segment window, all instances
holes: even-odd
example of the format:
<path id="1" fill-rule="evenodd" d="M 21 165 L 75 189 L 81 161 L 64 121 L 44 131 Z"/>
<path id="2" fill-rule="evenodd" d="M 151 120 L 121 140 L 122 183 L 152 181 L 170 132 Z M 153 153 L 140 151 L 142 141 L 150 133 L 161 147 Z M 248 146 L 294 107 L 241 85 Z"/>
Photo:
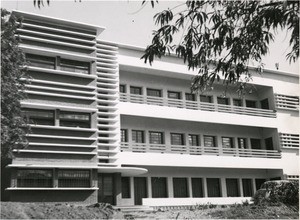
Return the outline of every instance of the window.
<path id="1" fill-rule="evenodd" d="M 233 99 L 233 105 L 236 106 L 242 106 L 242 100 L 240 99 Z"/>
<path id="2" fill-rule="evenodd" d="M 200 95 L 200 102 L 212 103 L 212 96 L 210 96 Z"/>
<path id="3" fill-rule="evenodd" d="M 152 198 L 166 198 L 168 197 L 167 188 L 167 178 L 163 177 L 153 177 L 151 178 L 152 192 Z"/>
<path id="4" fill-rule="evenodd" d="M 217 178 L 207 178 L 207 189 L 208 197 L 221 197 L 220 180 Z"/>
<path id="5" fill-rule="evenodd" d="M 90 187 L 90 171 L 88 170 L 58 170 L 58 187 Z"/>
<path id="6" fill-rule="evenodd" d="M 90 113 L 83 113 L 67 112 L 61 111 L 59 115 L 60 122 L 60 126 L 73 127 L 90 128 Z"/>
<path id="7" fill-rule="evenodd" d="M 164 142 L 163 133 L 161 132 L 153 132 L 151 131 L 149 132 L 150 144 L 164 144 Z"/>
<path id="8" fill-rule="evenodd" d="M 185 178 L 173 178 L 173 186 L 174 194 L 174 198 L 181 198 L 188 197 L 188 192 L 187 179 Z"/>
<path id="9" fill-rule="evenodd" d="M 144 138 L 144 131 L 138 130 L 132 130 L 132 142 L 137 143 L 145 143 Z"/>
<path id="10" fill-rule="evenodd" d="M 148 87 L 147 92 L 147 96 L 162 97 L 162 93 L 161 90 L 153 89 L 149 89 Z"/>
<path id="11" fill-rule="evenodd" d="M 53 187 L 53 174 L 52 170 L 17 170 L 17 187 Z"/>
<path id="12" fill-rule="evenodd" d="M 256 101 L 248 100 L 246 100 L 246 107 L 252 108 L 256 108 L 257 106 L 256 105 Z"/>
<path id="13" fill-rule="evenodd" d="M 119 89 L 120 93 L 126 93 L 126 85 L 119 85 Z"/>
<path id="14" fill-rule="evenodd" d="M 232 137 L 222 137 L 222 147 L 225 148 L 234 148 L 233 139 Z"/>
<path id="15" fill-rule="evenodd" d="M 229 98 L 217 97 L 217 103 L 220 104 L 225 105 L 229 105 Z"/>
<path id="16" fill-rule="evenodd" d="M 168 91 L 168 98 L 175 99 L 181 99 L 181 95 L 180 92 L 178 92 Z"/>
<path id="17" fill-rule="evenodd" d="M 121 129 L 121 142 L 128 142 L 128 134 L 127 131 L 128 133 L 127 129 Z"/>
<path id="18" fill-rule="evenodd" d="M 245 197 L 252 197 L 253 195 L 252 188 L 253 190 L 252 185 L 252 180 L 250 179 L 242 179 L 243 189 L 244 198 Z"/>
<path id="19" fill-rule="evenodd" d="M 254 149 L 261 149 L 261 141 L 262 140 L 258 139 L 251 138 L 250 140 L 251 144 L 251 148 Z"/>
<path id="20" fill-rule="evenodd" d="M 197 135 L 189 134 L 188 136 L 189 146 L 199 146 L 199 135 Z"/>
<path id="21" fill-rule="evenodd" d="M 274 150 L 272 137 L 268 137 L 270 138 L 266 138 L 265 141 L 265 146 L 267 150 Z"/>
<path id="22" fill-rule="evenodd" d="M 29 65 L 34 67 L 38 67 L 50 69 L 55 69 L 56 63 L 56 58 L 52 57 L 41 56 L 39 55 L 30 54 L 26 54 L 26 60 L 29 61 Z"/>
<path id="23" fill-rule="evenodd" d="M 185 95 L 185 99 L 189 101 L 196 101 L 196 99 L 195 94 L 187 93 Z"/>
<path id="24" fill-rule="evenodd" d="M 255 179 L 256 190 L 259 190 L 264 182 L 266 182 L 266 179 Z"/>
<path id="25" fill-rule="evenodd" d="M 184 140 L 184 134 L 175 133 L 171 133 L 171 145 L 185 145 Z"/>
<path id="26" fill-rule="evenodd" d="M 22 116 L 23 114 L 25 118 L 26 117 L 29 124 L 42 125 L 50 125 L 54 126 L 54 112 L 53 110 L 49 110 L 31 109 L 22 109 Z"/>
<path id="27" fill-rule="evenodd" d="M 261 108 L 264 109 L 269 109 L 269 102 L 267 97 L 266 99 L 264 99 L 260 101 L 261 105 Z"/>
<path id="28" fill-rule="evenodd" d="M 227 197 L 238 197 L 239 195 L 238 183 L 238 179 L 226 179 L 226 185 L 227 193 Z"/>
<path id="29" fill-rule="evenodd" d="M 142 89 L 143 88 L 139 87 L 130 86 L 130 92 L 131 94 L 142 95 Z"/>
<path id="30" fill-rule="evenodd" d="M 202 178 L 191 178 L 192 186 L 192 197 L 204 197 L 203 195 L 203 191 Z"/>
<path id="31" fill-rule="evenodd" d="M 205 134 L 204 139 L 204 146 L 207 147 L 216 147 L 215 138 L 214 136 L 206 136 Z"/>
<path id="32" fill-rule="evenodd" d="M 74 72 L 77 73 L 89 74 L 90 72 L 90 63 L 86 62 L 77 61 L 64 59 L 61 59 L 60 62 L 60 69 L 64 71 Z"/>
<path id="33" fill-rule="evenodd" d="M 241 149 L 246 149 L 247 147 L 247 145 L 246 138 L 238 138 L 238 148 Z"/>
<path id="34" fill-rule="evenodd" d="M 130 178 L 128 177 L 123 177 L 121 178 L 122 186 L 122 198 L 131 198 L 130 191 L 131 193 L 130 188 Z"/>

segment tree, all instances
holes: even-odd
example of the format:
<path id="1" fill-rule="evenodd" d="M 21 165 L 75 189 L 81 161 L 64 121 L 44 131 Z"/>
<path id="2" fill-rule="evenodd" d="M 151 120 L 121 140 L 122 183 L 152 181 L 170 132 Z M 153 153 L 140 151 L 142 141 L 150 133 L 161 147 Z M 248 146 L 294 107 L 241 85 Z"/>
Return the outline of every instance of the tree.
<path id="1" fill-rule="evenodd" d="M 203 0 L 189 1 L 176 7 L 162 11 L 154 16 L 155 22 L 159 27 L 153 34 L 152 42 L 146 49 L 144 54 L 141 59 L 152 64 L 155 57 L 159 58 L 172 52 L 181 57 L 190 69 L 199 69 L 198 75 L 194 77 L 191 89 L 194 91 L 199 91 L 209 90 L 214 82 L 218 81 L 222 82 L 226 85 L 231 84 L 238 86 L 238 91 L 243 92 L 246 84 L 251 78 L 251 74 L 248 67 L 249 61 L 255 61 L 258 65 L 257 70 L 260 74 L 263 70 L 262 56 L 267 55 L 269 43 L 274 40 L 274 34 L 279 28 L 286 29 L 291 33 L 289 44 L 290 44 L 291 50 L 286 56 L 290 62 L 295 62 L 299 56 L 299 1 L 287 1 L 289 0 L 275 1 L 270 0 L 262 1 L 249 1 L 225 0 L 221 1 Z M 152 8 L 154 5 L 155 1 L 151 0 Z M 180 6 L 185 8 L 179 10 Z M 147 3 L 143 0 L 142 4 Z"/>
<path id="2" fill-rule="evenodd" d="M 15 36 L 18 25 L 14 16 L 8 16 L 11 14 L 4 9 L 1 9 L 1 86 L 1 159 L 12 158 L 12 150 L 18 148 L 24 148 L 27 144 L 26 136 L 25 136 L 29 129 L 25 119 L 21 116 L 21 106 L 20 101 L 26 97 L 24 92 L 25 82 L 20 79 L 25 77 L 26 69 L 24 69 L 25 61 L 25 57 L 23 51 L 18 47 L 19 41 Z"/>

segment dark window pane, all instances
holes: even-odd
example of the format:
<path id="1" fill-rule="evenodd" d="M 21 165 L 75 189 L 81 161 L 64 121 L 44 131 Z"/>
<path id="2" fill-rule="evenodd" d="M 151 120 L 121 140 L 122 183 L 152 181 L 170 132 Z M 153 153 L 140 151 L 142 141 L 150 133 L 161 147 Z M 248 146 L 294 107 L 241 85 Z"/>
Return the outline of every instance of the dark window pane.
<path id="1" fill-rule="evenodd" d="M 142 143 L 146 142 L 144 140 L 144 131 L 136 130 L 132 130 L 132 142 L 137 143 Z"/>
<path id="2" fill-rule="evenodd" d="M 217 97 L 217 102 L 218 104 L 229 105 L 229 99 L 227 98 Z"/>
<path id="3" fill-rule="evenodd" d="M 196 101 L 195 94 L 187 93 L 185 95 L 186 100 L 191 101 Z"/>
<path id="4" fill-rule="evenodd" d="M 162 97 L 162 93 L 161 90 L 153 89 L 147 89 L 147 96 Z"/>
<path id="5" fill-rule="evenodd" d="M 152 188 L 152 197 L 155 198 L 166 198 L 168 197 L 167 190 L 167 178 L 163 177 L 153 177 L 151 178 Z"/>
<path id="6" fill-rule="evenodd" d="M 267 150 L 274 150 L 272 137 L 268 137 L 270 138 L 266 138 L 265 141 L 265 145 Z"/>
<path id="7" fill-rule="evenodd" d="M 238 197 L 239 195 L 238 183 L 238 179 L 226 179 L 226 185 L 227 193 L 227 197 Z"/>
<path id="8" fill-rule="evenodd" d="M 246 107 L 252 108 L 256 108 L 256 101 L 248 100 L 246 100 Z"/>
<path id="9" fill-rule="evenodd" d="M 61 59 L 60 62 L 60 69 L 64 71 L 74 72 L 78 73 L 89 74 L 90 72 L 90 63 L 86 62 L 77 61 L 64 59 Z"/>
<path id="10" fill-rule="evenodd" d="M 238 148 L 242 149 L 246 149 L 247 147 L 247 145 L 246 138 L 238 138 Z"/>
<path id="11" fill-rule="evenodd" d="M 233 105 L 236 106 L 242 106 L 242 100 L 240 99 L 233 99 Z"/>
<path id="12" fill-rule="evenodd" d="M 189 146 L 199 146 L 199 135 L 195 135 L 189 134 L 188 138 L 189 136 Z"/>
<path id="13" fill-rule="evenodd" d="M 200 102 L 212 103 L 212 96 L 208 96 L 200 95 Z"/>
<path id="14" fill-rule="evenodd" d="M 121 142 L 128 142 L 127 130 L 125 129 L 121 129 Z"/>
<path id="15" fill-rule="evenodd" d="M 264 109 L 269 109 L 269 103 L 268 98 L 265 99 L 260 101 L 261 103 L 261 108 Z"/>
<path id="16" fill-rule="evenodd" d="M 132 197 L 130 195 L 130 178 L 128 177 L 123 177 L 121 178 L 122 184 L 122 198 L 128 198 Z"/>
<path id="17" fill-rule="evenodd" d="M 119 89 L 120 93 L 126 93 L 126 86 L 124 85 L 119 85 Z"/>
<path id="18" fill-rule="evenodd" d="M 168 98 L 177 99 L 181 99 L 180 92 L 178 92 L 168 91 Z"/>
<path id="19" fill-rule="evenodd" d="M 174 145 L 185 145 L 184 142 L 184 136 L 183 134 L 171 133 L 171 144 Z"/>
<path id="20" fill-rule="evenodd" d="M 29 124 L 44 125 L 54 125 L 54 112 L 53 110 L 49 110 L 31 109 L 22 109 L 22 115 L 27 118 Z"/>
<path id="21" fill-rule="evenodd" d="M 252 180 L 250 179 L 242 179 L 243 189 L 244 198 L 245 197 L 251 197 L 253 196 L 252 187 Z"/>
<path id="22" fill-rule="evenodd" d="M 187 180 L 186 178 L 173 178 L 173 184 L 174 194 L 174 198 L 179 198 L 188 197 L 188 193 Z"/>
<path id="23" fill-rule="evenodd" d="M 90 171 L 88 170 L 58 170 L 58 186 L 61 187 L 90 187 Z"/>
<path id="24" fill-rule="evenodd" d="M 255 179 L 256 190 L 259 190 L 264 182 L 266 182 L 266 179 Z"/>
<path id="25" fill-rule="evenodd" d="M 207 178 L 207 189 L 208 197 L 221 197 L 220 180 L 217 178 Z"/>
<path id="26" fill-rule="evenodd" d="M 52 187 L 53 185 L 53 174 L 52 170 L 31 170 L 28 169 L 24 170 L 17 170 L 17 187 Z"/>
<path id="27" fill-rule="evenodd" d="M 262 140 L 258 139 L 251 138 L 250 140 L 251 144 L 251 148 L 254 149 L 261 149 L 261 141 Z"/>
<path id="28" fill-rule="evenodd" d="M 233 142 L 233 138 L 229 137 L 222 137 L 222 147 L 225 148 L 233 148 L 234 147 Z"/>
<path id="29" fill-rule="evenodd" d="M 153 144 L 164 144 L 164 142 L 163 133 L 161 132 L 149 132 L 150 143 Z"/>
<path id="30" fill-rule="evenodd" d="M 90 128 L 90 113 L 83 113 L 67 112 L 61 111 L 59 115 L 60 122 L 60 126 L 73 127 Z"/>
<path id="31" fill-rule="evenodd" d="M 140 87 L 136 87 L 130 86 L 130 92 L 131 94 L 142 95 L 142 88 Z"/>
<path id="32" fill-rule="evenodd" d="M 203 191 L 202 178 L 191 178 L 192 184 L 192 196 L 196 198 L 197 197 L 203 197 Z"/>
<path id="33" fill-rule="evenodd" d="M 26 60 L 29 61 L 29 65 L 31 66 L 44 68 L 51 69 L 55 69 L 55 60 L 57 60 L 53 57 L 39 56 L 41 55 L 26 54 Z"/>
<path id="34" fill-rule="evenodd" d="M 205 134 L 204 139 L 204 146 L 207 147 L 216 147 L 215 138 L 214 136 L 206 136 Z"/>

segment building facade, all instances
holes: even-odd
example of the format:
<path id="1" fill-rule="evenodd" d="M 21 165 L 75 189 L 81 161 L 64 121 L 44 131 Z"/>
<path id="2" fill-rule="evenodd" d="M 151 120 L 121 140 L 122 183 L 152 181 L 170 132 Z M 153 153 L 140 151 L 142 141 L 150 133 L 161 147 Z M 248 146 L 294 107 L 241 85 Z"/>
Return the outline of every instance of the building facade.
<path id="1" fill-rule="evenodd" d="M 190 89 L 191 78 L 197 73 L 188 70 L 179 58 L 170 56 L 154 62 L 152 66 L 145 64 L 140 59 L 143 53 L 142 48 L 101 41 L 101 33 L 105 28 L 80 23 L 14 11 L 13 15 L 23 18 L 22 26 L 18 31 L 18 37 L 22 40 L 20 46 L 25 51 L 28 64 L 28 74 L 26 88 L 28 99 L 22 101 L 22 112 L 30 121 L 31 132 L 28 136 L 29 145 L 26 149 L 15 150 L 15 158 L 8 167 L 11 172 L 11 185 L 8 189 L 12 201 L 82 202 L 87 203 L 106 202 L 119 206 L 146 205 L 148 206 L 189 205 L 206 203 L 223 204 L 239 203 L 251 197 L 264 181 L 279 179 L 298 179 L 299 139 L 299 76 L 294 74 L 266 70 L 261 77 L 253 74 L 253 81 L 249 83 L 251 91 L 242 97 L 238 96 L 234 87 L 228 87 L 225 96 L 223 85 L 216 83 L 212 91 L 202 94 L 191 94 Z"/>

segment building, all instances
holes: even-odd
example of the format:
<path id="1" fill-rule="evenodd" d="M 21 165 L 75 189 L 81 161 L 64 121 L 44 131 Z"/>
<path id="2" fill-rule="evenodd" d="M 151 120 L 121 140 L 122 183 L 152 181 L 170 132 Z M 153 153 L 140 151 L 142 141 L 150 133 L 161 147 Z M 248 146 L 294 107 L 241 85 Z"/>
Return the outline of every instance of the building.
<path id="1" fill-rule="evenodd" d="M 105 28 L 16 11 L 12 15 L 24 18 L 22 27 L 17 32 L 22 41 L 20 46 L 24 51 L 29 62 L 28 70 L 29 82 L 26 87 L 27 100 L 22 101 L 23 112 L 30 121 L 32 133 L 28 134 L 29 145 L 27 149 L 15 150 L 15 158 L 8 167 L 11 171 L 11 185 L 8 189 L 12 201 L 84 202 L 85 203 L 108 202 L 118 206 L 145 205 L 150 206 L 187 205 L 209 203 L 220 204 L 239 203 L 251 197 L 264 181 L 278 179 L 298 179 L 299 139 L 299 75 L 282 72 L 266 70 L 262 76 L 254 75 L 252 83 L 253 91 L 242 98 L 238 97 L 234 88 L 229 87 L 226 96 L 221 96 L 224 89 L 221 84 L 215 84 L 214 90 L 206 94 L 190 94 L 189 87 L 195 72 L 189 71 L 179 58 L 169 56 L 157 61 L 151 66 L 144 64 L 140 58 L 144 49 L 114 43 L 101 41 L 101 33 Z"/>

